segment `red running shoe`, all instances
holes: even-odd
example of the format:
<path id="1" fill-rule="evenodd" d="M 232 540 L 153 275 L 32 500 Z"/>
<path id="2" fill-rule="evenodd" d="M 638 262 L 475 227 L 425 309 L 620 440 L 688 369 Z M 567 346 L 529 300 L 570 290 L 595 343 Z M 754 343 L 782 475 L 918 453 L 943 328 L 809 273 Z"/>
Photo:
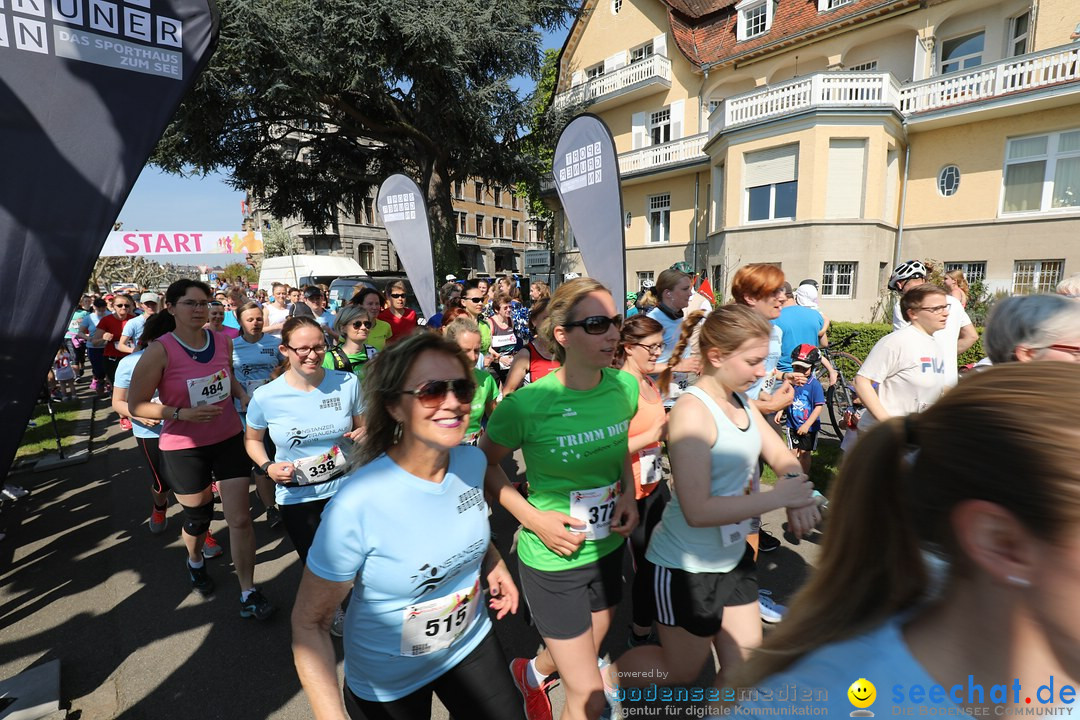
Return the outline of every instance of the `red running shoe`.
<path id="1" fill-rule="evenodd" d="M 546 691 L 554 684 L 555 680 L 547 680 L 538 688 L 532 688 L 529 684 L 527 678 L 527 672 L 530 659 L 524 658 L 516 658 L 510 664 L 510 669 L 515 685 L 523 697 L 523 705 L 527 720 L 552 720 L 552 707 Z"/>
<path id="2" fill-rule="evenodd" d="M 210 533 L 208 532 L 206 536 L 202 550 L 203 557 L 208 559 L 217 557 L 223 554 L 223 549 L 216 541 Z"/>

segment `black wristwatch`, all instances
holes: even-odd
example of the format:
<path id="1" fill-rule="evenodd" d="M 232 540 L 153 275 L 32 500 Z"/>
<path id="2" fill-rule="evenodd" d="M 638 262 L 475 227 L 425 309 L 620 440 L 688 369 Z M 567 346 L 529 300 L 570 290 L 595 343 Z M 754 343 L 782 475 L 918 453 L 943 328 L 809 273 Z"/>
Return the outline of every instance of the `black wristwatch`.
<path id="1" fill-rule="evenodd" d="M 267 474 L 267 470 L 269 466 L 273 464 L 273 460 L 268 460 L 260 466 L 260 471 L 265 475 Z"/>
<path id="2" fill-rule="evenodd" d="M 179 418 L 180 412 L 182 408 L 178 407 L 176 407 L 172 415 L 172 419 L 177 420 L 181 419 Z"/>

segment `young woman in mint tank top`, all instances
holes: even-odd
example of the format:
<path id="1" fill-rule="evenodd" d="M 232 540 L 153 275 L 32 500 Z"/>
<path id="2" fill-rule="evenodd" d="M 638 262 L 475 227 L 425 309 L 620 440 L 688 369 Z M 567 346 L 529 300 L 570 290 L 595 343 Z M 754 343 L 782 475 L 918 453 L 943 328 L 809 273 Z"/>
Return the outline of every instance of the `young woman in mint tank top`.
<path id="1" fill-rule="evenodd" d="M 512 394 L 497 406 L 479 443 L 489 462 L 485 489 L 524 525 L 518 540 L 521 586 L 546 649 L 534 659 L 516 658 L 511 667 L 531 720 L 551 718 L 551 707 L 545 691 L 550 684 L 548 677 L 558 670 L 566 696 L 566 718 L 596 718 L 604 709 L 601 676 L 597 665 L 599 647 L 607 633 L 622 592 L 622 556 L 625 540 L 637 524 L 638 516 L 628 452 L 628 427 L 637 409 L 639 390 L 635 377 L 611 367 L 622 321 L 610 292 L 594 279 L 580 278 L 562 284 L 550 300 L 548 320 L 539 331 L 563 367 Z M 516 448 L 521 448 L 528 471 L 530 492 L 527 500 L 511 487 L 499 463 Z"/>
<path id="2" fill-rule="evenodd" d="M 668 439 L 674 492 L 651 538 L 646 556 L 652 564 L 657 623 L 662 647 L 642 646 L 622 655 L 604 680 L 614 686 L 644 686 L 655 677 L 666 677 L 666 685 L 692 684 L 715 647 L 721 665 L 718 686 L 741 664 L 747 652 L 762 642 L 754 552 L 746 541 L 752 518 L 778 508 L 787 508 L 789 527 L 796 536 L 808 535 L 820 518 L 811 494 L 813 487 L 786 446 L 749 401 L 744 392 L 763 375 L 771 324 L 749 308 L 729 304 L 709 314 L 699 336 L 703 370 L 698 382 L 679 398 L 669 416 Z M 760 455 L 780 477 L 772 493 L 754 493 L 752 483 Z M 703 313 L 694 312 L 687 319 L 673 356 L 679 357 Z M 668 370 L 661 376 L 661 386 L 666 386 Z"/>

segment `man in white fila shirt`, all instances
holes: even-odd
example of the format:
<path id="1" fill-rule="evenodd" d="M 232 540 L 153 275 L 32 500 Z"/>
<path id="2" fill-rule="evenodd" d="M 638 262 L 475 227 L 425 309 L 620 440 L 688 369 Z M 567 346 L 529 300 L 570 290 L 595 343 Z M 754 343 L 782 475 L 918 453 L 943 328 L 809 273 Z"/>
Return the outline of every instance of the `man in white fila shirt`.
<path id="1" fill-rule="evenodd" d="M 949 306 L 948 320 L 944 328 L 933 335 L 943 353 L 945 364 L 945 388 L 951 388 L 958 383 L 958 357 L 974 344 L 978 339 L 978 334 L 969 317 L 960 302 L 956 298 L 946 295 L 946 301 Z M 888 284 L 888 288 L 903 295 L 907 290 L 926 282 L 927 269 L 923 263 L 917 260 L 909 260 L 898 265 L 894 270 Z M 893 331 L 898 330 L 910 323 L 901 318 L 900 302 L 894 304 L 893 319 Z"/>

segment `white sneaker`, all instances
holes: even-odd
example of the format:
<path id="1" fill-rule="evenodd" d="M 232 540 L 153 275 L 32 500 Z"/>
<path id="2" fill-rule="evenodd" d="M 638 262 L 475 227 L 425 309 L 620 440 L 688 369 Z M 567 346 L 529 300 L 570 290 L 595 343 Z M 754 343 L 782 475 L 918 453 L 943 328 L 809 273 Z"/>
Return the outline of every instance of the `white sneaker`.
<path id="1" fill-rule="evenodd" d="M 341 608 L 335 609 L 335 615 L 330 630 L 331 635 L 338 638 L 343 637 L 343 633 L 345 617 L 345 613 Z"/>
<path id="2" fill-rule="evenodd" d="M 788 609 L 786 607 L 777 603 L 772 599 L 770 591 L 761 589 L 759 592 L 759 609 L 762 620 L 767 623 L 779 623 Z"/>

